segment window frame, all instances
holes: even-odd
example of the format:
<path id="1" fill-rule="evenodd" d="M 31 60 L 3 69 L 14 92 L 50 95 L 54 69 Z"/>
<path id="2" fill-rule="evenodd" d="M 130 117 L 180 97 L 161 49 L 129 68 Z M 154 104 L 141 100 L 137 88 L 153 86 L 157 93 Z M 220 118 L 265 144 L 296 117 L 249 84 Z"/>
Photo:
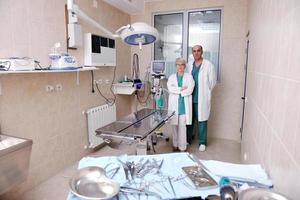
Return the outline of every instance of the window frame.
<path id="1" fill-rule="evenodd" d="M 152 15 L 152 26 L 155 27 L 155 15 L 167 15 L 178 14 L 182 14 L 182 45 L 184 45 L 184 39 L 185 41 L 184 36 L 185 29 L 184 25 L 185 21 L 184 23 L 185 18 L 184 13 L 180 12 L 167 12 L 169 13 L 158 14 Z M 152 48 L 152 55 L 151 59 L 153 60 L 155 55 L 154 53 L 155 47 L 155 43 Z M 182 54 L 184 54 L 184 52 L 182 49 Z M 183 46 L 182 48 L 184 48 Z"/>
<path id="2" fill-rule="evenodd" d="M 181 10 L 163 11 L 156 12 L 152 12 L 151 23 L 154 28 L 154 19 L 155 15 L 159 15 L 176 14 L 182 13 L 183 15 L 183 33 L 182 37 L 183 42 L 182 47 L 182 54 L 183 58 L 187 61 L 188 57 L 188 52 L 189 36 L 188 38 L 189 32 L 189 13 L 195 12 L 208 11 L 212 11 L 219 10 L 221 11 L 220 22 L 219 46 L 219 55 L 217 71 L 217 82 L 220 83 L 221 81 L 221 73 L 220 75 L 222 64 L 222 53 L 223 33 L 224 13 L 224 8 L 222 7 L 210 7 L 206 8 L 188 9 Z M 154 44 L 151 49 L 151 58 L 153 61 L 154 57 Z"/>

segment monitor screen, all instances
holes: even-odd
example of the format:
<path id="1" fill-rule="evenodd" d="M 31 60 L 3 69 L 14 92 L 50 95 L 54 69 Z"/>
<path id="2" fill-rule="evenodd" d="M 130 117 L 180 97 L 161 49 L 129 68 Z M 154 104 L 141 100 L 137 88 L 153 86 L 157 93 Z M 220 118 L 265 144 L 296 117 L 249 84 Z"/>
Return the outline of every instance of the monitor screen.
<path id="1" fill-rule="evenodd" d="M 151 68 L 153 69 L 151 70 L 153 74 L 158 74 L 156 75 L 163 74 L 165 73 L 165 61 L 152 61 Z"/>

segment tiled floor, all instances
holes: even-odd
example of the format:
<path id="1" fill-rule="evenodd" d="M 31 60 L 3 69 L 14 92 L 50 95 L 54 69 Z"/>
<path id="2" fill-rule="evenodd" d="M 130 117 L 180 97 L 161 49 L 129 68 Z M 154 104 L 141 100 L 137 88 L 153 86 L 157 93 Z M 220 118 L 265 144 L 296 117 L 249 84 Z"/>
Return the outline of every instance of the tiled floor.
<path id="1" fill-rule="evenodd" d="M 77 167 L 78 161 L 71 166 L 65 169 L 56 175 L 41 184 L 35 188 L 25 193 L 22 198 L 18 198 L 18 200 L 65 200 L 69 192 L 68 183 L 69 178 L 75 173 Z M 236 163 L 240 163 L 240 143 L 228 140 L 216 139 L 209 138 L 208 149 L 204 152 L 198 152 L 198 146 L 196 140 L 194 140 L 194 143 L 187 148 L 188 152 L 193 153 L 199 158 L 205 160 L 211 159 Z M 125 151 L 117 150 L 111 148 L 106 146 L 89 156 L 102 156 L 128 154 L 134 154 L 136 150 L 132 147 L 127 147 Z M 156 153 L 168 153 L 172 152 L 172 141 L 167 142 L 164 140 L 160 140 L 156 146 Z M 2 200 L 8 200 L 7 198 Z"/>

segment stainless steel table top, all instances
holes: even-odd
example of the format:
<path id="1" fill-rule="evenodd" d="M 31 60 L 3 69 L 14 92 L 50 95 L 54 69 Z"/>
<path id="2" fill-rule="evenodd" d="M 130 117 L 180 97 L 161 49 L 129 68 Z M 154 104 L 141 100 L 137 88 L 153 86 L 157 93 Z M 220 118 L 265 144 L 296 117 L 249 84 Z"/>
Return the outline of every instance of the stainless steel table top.
<path id="1" fill-rule="evenodd" d="M 174 115 L 174 112 L 169 111 L 165 110 L 157 110 L 144 108 L 125 117 L 118 121 L 113 122 L 107 125 L 96 130 L 97 136 L 104 138 L 119 137 L 126 138 L 132 140 L 140 139 L 141 140 L 145 138 L 156 129 L 162 126 L 168 119 Z"/>

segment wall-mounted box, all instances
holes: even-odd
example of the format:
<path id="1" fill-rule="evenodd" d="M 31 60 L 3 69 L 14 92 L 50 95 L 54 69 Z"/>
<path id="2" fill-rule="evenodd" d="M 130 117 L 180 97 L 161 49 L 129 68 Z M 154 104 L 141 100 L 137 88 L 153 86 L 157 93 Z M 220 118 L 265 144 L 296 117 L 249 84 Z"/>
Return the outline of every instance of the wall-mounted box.
<path id="1" fill-rule="evenodd" d="M 84 36 L 84 65 L 89 67 L 92 66 L 96 66 L 94 67 L 101 66 L 116 66 L 116 43 L 115 39 L 113 39 L 106 37 L 101 36 L 90 33 L 86 33 Z"/>
<path id="2" fill-rule="evenodd" d="M 72 23 L 74 24 L 69 24 L 67 25 L 68 29 L 68 48 L 77 48 L 82 46 L 82 29 L 80 25 L 78 24 L 76 24 Z"/>

